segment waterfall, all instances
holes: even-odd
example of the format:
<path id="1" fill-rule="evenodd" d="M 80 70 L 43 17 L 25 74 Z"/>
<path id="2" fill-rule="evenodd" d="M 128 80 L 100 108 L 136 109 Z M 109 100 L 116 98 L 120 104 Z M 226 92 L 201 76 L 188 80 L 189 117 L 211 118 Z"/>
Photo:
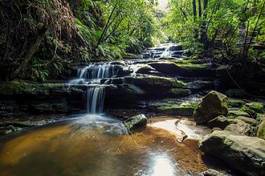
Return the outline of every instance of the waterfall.
<path id="1" fill-rule="evenodd" d="M 92 114 L 99 113 L 103 112 L 105 95 L 104 84 L 103 86 L 101 80 L 111 78 L 117 75 L 119 70 L 118 69 L 114 64 L 110 63 L 94 63 L 96 64 L 91 64 L 85 67 L 78 69 L 77 73 L 77 77 L 69 82 L 69 85 L 78 85 L 82 84 L 87 86 L 87 112 Z"/>
<path id="2" fill-rule="evenodd" d="M 78 73 L 78 78 L 81 79 L 99 79 L 110 78 L 116 75 L 117 73 L 117 71 L 115 69 L 115 65 L 114 65 L 110 63 L 105 63 L 100 65 L 98 64 L 92 64 L 79 70 Z"/>
<path id="3" fill-rule="evenodd" d="M 88 87 L 87 92 L 87 112 L 92 114 L 99 113 L 103 112 L 104 104 L 105 95 L 104 88 L 103 86 L 95 86 L 93 87 Z"/>

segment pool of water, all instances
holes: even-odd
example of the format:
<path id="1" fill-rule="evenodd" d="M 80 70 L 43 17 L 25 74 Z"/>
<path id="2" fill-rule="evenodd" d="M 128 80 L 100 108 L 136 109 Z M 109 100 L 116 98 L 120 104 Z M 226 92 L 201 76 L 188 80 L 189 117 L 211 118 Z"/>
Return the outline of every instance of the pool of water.
<path id="1" fill-rule="evenodd" d="M 189 172 L 200 172 L 206 170 L 207 168 L 202 159 L 199 151 L 197 147 L 197 142 L 192 140 L 187 140 L 183 143 L 178 143 L 175 136 L 166 130 L 149 126 L 143 131 L 130 135 L 127 134 L 126 130 L 120 121 L 101 115 L 83 115 L 73 120 L 68 121 L 43 128 L 35 129 L 4 140 L 0 141 L 0 175 L 3 176 L 166 176 L 185 175 Z"/>

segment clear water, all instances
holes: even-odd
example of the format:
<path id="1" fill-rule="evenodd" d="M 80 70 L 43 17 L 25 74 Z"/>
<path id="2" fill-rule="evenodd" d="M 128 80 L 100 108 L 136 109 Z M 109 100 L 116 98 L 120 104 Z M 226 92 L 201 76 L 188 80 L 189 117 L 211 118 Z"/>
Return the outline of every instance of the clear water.
<path id="1" fill-rule="evenodd" d="M 199 172 L 206 169 L 199 152 L 194 141 L 186 141 L 186 143 L 180 143 L 176 142 L 175 136 L 164 130 L 156 128 L 148 127 L 144 131 L 131 135 L 127 135 L 122 123 L 118 120 L 113 119 L 101 114 L 95 115 L 90 115 L 86 114 L 81 116 L 70 122 L 59 124 L 45 128 L 37 129 L 0 142 L 0 175 L 3 176 L 91 176 L 165 176 L 186 175 L 188 171 Z"/>

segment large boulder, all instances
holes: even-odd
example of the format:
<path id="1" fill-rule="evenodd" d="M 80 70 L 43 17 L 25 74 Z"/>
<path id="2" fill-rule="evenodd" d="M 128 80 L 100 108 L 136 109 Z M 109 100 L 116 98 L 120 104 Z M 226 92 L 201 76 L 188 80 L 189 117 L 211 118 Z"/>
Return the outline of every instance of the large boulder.
<path id="1" fill-rule="evenodd" d="M 222 160 L 232 168 L 237 170 L 241 172 L 242 174 L 250 176 L 260 176 L 265 175 L 265 140 L 255 137 L 251 137 L 232 134 L 231 132 L 227 131 L 215 131 L 204 138 L 200 143 L 200 149 L 207 155 L 211 155 L 216 157 Z"/>
<path id="2" fill-rule="evenodd" d="M 228 96 L 227 98 L 224 94 L 214 91 L 212 91 L 206 95 L 202 100 L 198 107 L 194 112 L 194 118 L 197 124 L 205 124 L 209 121 L 220 115 L 222 115 L 226 116 L 228 112 Z"/>
<path id="3" fill-rule="evenodd" d="M 146 127 L 147 123 L 147 117 L 143 114 L 139 114 L 141 115 L 138 115 L 131 117 L 124 122 L 125 127 L 127 128 L 130 133 L 134 132 L 138 130 L 144 129 Z"/>

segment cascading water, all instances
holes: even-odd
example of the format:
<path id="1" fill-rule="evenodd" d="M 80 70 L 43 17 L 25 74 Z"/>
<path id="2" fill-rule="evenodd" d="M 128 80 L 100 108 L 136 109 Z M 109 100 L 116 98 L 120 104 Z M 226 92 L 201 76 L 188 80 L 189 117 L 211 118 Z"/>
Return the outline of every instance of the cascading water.
<path id="1" fill-rule="evenodd" d="M 69 82 L 70 85 L 86 85 L 87 87 L 87 112 L 92 114 L 99 113 L 103 112 L 105 95 L 105 86 L 101 82 L 102 79 L 106 79 L 111 78 L 117 75 L 118 72 L 114 65 L 110 63 L 103 63 L 101 64 L 89 64 L 91 65 L 85 67 L 78 70 L 77 74 L 77 78 Z"/>
<path id="2" fill-rule="evenodd" d="M 84 79 L 99 79 L 110 78 L 114 76 L 117 73 L 115 69 L 115 65 L 114 65 L 110 63 L 105 63 L 101 65 L 97 64 L 92 64 L 82 69 L 78 72 L 78 77 Z"/>
<path id="3" fill-rule="evenodd" d="M 93 114 L 97 113 L 101 113 L 103 112 L 104 104 L 105 95 L 104 88 L 103 86 L 97 86 L 93 87 L 88 87 L 87 92 L 87 112 L 89 113 L 93 113 Z"/>

